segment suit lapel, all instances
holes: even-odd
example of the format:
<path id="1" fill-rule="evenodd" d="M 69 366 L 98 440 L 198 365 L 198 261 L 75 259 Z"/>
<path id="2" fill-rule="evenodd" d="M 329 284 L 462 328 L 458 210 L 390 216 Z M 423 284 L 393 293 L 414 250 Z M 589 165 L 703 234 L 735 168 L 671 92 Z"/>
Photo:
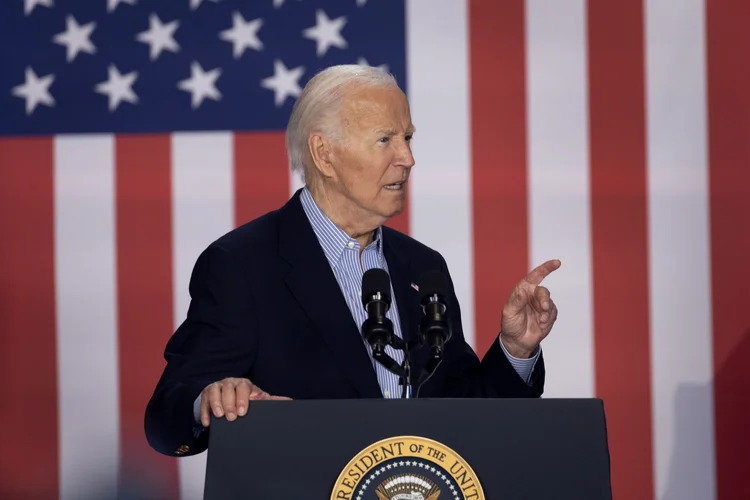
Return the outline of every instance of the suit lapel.
<path id="1" fill-rule="evenodd" d="M 298 191 L 281 212 L 279 247 L 280 256 L 289 263 L 291 267 L 285 278 L 288 287 L 311 321 L 315 330 L 324 340 L 360 395 L 365 398 L 378 398 L 382 395 L 372 363 L 357 326 L 346 303 L 334 274 L 301 205 Z"/>

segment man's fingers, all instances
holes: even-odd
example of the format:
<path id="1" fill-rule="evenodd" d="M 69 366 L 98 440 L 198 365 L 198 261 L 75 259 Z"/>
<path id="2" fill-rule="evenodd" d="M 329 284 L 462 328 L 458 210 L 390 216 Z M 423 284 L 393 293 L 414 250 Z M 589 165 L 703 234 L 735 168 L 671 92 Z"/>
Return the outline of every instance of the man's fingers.
<path id="1" fill-rule="evenodd" d="M 236 388 L 236 398 L 237 414 L 240 416 L 244 416 L 246 413 L 250 396 L 252 384 L 248 380 L 242 379 L 238 384 Z"/>
<path id="2" fill-rule="evenodd" d="M 519 285 L 514 290 L 509 299 L 507 304 L 508 308 L 507 314 L 515 314 L 519 311 L 523 309 L 527 304 L 529 299 L 528 294 L 524 287 Z"/>
<path id="3" fill-rule="evenodd" d="M 544 278 L 554 271 L 560 267 L 561 263 L 559 260 L 551 260 L 542 264 L 534 269 L 526 276 L 525 281 L 534 285 L 540 284 Z"/>
<path id="4" fill-rule="evenodd" d="M 246 415 L 250 400 L 290 400 L 291 398 L 280 396 L 271 396 L 247 379 L 227 378 L 219 382 L 214 383 L 205 388 L 201 396 L 201 424 L 205 427 L 209 426 L 211 413 L 218 418 L 226 416 L 227 420 L 232 421 L 238 417 Z"/>
<path id="5" fill-rule="evenodd" d="M 558 312 L 557 308 L 554 303 L 550 301 L 550 312 L 543 312 L 540 316 L 540 326 L 544 329 L 549 325 L 555 322 L 557 318 Z"/>
<path id="6" fill-rule="evenodd" d="M 207 391 L 204 391 L 201 397 L 200 410 L 200 416 L 201 424 L 205 427 L 209 427 L 210 423 L 210 403 Z"/>
<path id="7" fill-rule="evenodd" d="M 550 309 L 550 303 L 551 303 L 549 290 L 545 287 L 541 286 L 537 286 L 534 293 L 533 305 L 536 310 L 542 312 L 548 312 Z"/>
<path id="8" fill-rule="evenodd" d="M 252 389 L 249 395 L 249 399 L 252 400 L 258 400 L 265 399 L 265 398 L 268 394 L 259 387 L 258 386 L 253 384 Z"/>
<path id="9" fill-rule="evenodd" d="M 215 417 L 220 418 L 224 416 L 224 412 L 221 399 L 221 383 L 215 383 L 210 386 L 209 387 L 208 393 L 209 405 Z"/>
<path id="10" fill-rule="evenodd" d="M 226 380 L 222 383 L 221 392 L 222 390 L 221 399 L 222 405 L 228 421 L 233 421 L 237 415 L 236 402 L 236 383 L 232 380 Z"/>

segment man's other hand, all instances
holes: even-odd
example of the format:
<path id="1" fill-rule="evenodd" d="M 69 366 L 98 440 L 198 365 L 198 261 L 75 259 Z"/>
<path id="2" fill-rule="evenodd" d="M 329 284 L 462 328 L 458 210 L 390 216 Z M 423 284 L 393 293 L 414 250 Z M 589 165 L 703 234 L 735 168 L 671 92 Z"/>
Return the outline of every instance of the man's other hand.
<path id="1" fill-rule="evenodd" d="M 210 412 L 212 411 L 215 417 L 219 418 L 226 416 L 227 420 L 233 421 L 239 416 L 245 416 L 250 400 L 287 400 L 291 398 L 270 395 L 245 378 L 226 378 L 208 385 L 201 393 L 201 422 L 204 427 L 208 427 L 210 423 Z"/>

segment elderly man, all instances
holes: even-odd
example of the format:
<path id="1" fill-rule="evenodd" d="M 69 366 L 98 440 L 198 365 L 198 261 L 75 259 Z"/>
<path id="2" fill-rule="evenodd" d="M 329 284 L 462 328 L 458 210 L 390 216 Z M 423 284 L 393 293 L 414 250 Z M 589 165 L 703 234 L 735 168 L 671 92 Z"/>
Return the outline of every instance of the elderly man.
<path id="1" fill-rule="evenodd" d="M 245 414 L 252 399 L 400 398 L 398 377 L 373 360 L 370 347 L 361 336 L 361 323 L 367 318 L 359 295 L 364 272 L 379 267 L 390 274 L 393 302 L 387 314 L 397 335 L 405 340 L 416 336 L 420 317 L 419 293 L 412 286 L 426 270 L 437 270 L 449 277 L 446 263 L 439 253 L 383 224 L 403 210 L 408 177 L 414 162 L 410 146 L 414 130 L 407 100 L 391 75 L 367 66 L 337 66 L 326 69 L 311 79 L 297 101 L 287 128 L 287 146 L 292 170 L 303 172 L 306 183 L 284 206 L 236 229 L 213 242 L 198 258 L 190 283 L 191 302 L 187 317 L 165 347 L 166 367 L 146 410 L 145 431 L 152 448 L 171 456 L 193 455 L 206 449 L 210 414 L 233 420 Z M 459 304 L 450 286 L 452 337 L 446 344 L 442 363 L 421 389 L 420 397 L 538 397 L 543 391 L 544 369 L 539 345 L 554 323 L 558 312 L 547 289 L 538 284 L 561 264 L 551 260 L 532 271 L 512 292 L 502 311 L 498 337 L 481 362 L 463 337 Z M 427 362 L 424 356 L 414 358 L 414 374 Z M 387 351 L 398 360 L 400 351 Z"/>

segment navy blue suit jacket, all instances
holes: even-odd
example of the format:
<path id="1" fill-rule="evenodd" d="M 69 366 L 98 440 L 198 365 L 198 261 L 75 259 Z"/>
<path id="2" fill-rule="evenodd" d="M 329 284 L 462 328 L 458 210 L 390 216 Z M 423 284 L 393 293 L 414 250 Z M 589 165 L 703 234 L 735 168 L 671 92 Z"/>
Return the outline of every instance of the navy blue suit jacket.
<path id="1" fill-rule="evenodd" d="M 227 377 L 246 377 L 270 394 L 302 399 L 379 398 L 383 397 L 371 361 L 338 284 L 301 205 L 298 191 L 283 207 L 235 229 L 211 244 L 198 258 L 190 280 L 191 301 L 187 317 L 172 336 L 165 349 L 166 366 L 145 412 L 145 433 L 152 448 L 169 456 L 187 456 L 206 450 L 209 428 L 196 437 L 193 404 L 206 385 Z M 420 398 L 457 397 L 539 397 L 544 384 L 544 362 L 540 355 L 529 384 L 520 378 L 496 340 L 481 362 L 463 337 L 459 305 L 451 284 L 452 339 L 446 344 L 444 360 L 430 380 L 421 389 Z M 425 270 L 439 270 L 450 277 L 445 260 L 439 253 L 397 231 L 383 227 L 383 243 L 405 339 L 416 335 L 420 318 L 419 293 L 411 287 Z M 426 348 L 413 353 L 413 374 L 418 374 L 426 360 Z"/>

